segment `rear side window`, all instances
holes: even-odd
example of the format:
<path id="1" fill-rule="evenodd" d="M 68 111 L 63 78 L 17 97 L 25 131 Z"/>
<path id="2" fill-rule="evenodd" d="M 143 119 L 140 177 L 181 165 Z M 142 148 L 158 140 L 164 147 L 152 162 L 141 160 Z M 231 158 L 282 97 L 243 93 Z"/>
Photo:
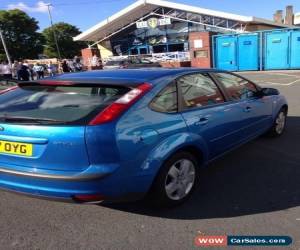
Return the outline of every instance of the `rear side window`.
<path id="1" fill-rule="evenodd" d="M 169 85 L 164 89 L 154 98 L 150 104 L 151 109 L 152 109 L 159 112 L 169 113 L 173 113 L 178 111 L 177 96 L 177 88 L 175 83 L 173 83 Z"/>
<path id="2" fill-rule="evenodd" d="M 254 97 L 257 90 L 256 86 L 250 82 L 244 79 L 234 75 L 226 73 L 215 73 L 215 75 L 218 79 L 224 86 L 226 89 L 232 100 L 242 100 Z"/>
<path id="3" fill-rule="evenodd" d="M 128 88 L 121 87 L 97 86 L 52 86 L 29 85 L 25 85 L 4 94 L 0 95 L 0 122 L 22 122 L 21 117 L 25 118 L 45 120 L 51 120 L 57 124 L 86 124 L 100 112 L 119 98 L 128 92 Z M 19 119 L 7 119 L 16 117 Z M 24 118 L 24 123 L 27 121 Z"/>
<path id="4" fill-rule="evenodd" d="M 185 109 L 200 107 L 222 103 L 225 101 L 220 91 L 217 86 L 210 77 L 206 74 L 191 74 L 180 78 L 178 81 L 178 86 L 181 90 L 182 95 L 183 99 L 183 105 Z"/>

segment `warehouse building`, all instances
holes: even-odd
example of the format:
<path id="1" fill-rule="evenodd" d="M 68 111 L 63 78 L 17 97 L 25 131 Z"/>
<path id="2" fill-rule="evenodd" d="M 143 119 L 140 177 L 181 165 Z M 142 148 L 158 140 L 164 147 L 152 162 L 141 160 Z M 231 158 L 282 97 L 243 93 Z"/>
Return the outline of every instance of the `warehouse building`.
<path id="1" fill-rule="evenodd" d="M 182 4 L 159 0 L 139 0 L 126 8 L 99 23 L 75 37 L 74 40 L 79 41 L 88 41 L 90 44 L 90 49 L 83 50 L 83 56 L 87 61 L 91 61 L 91 57 L 96 53 L 104 60 L 111 56 L 126 55 L 145 55 L 165 53 L 187 53 L 190 57 L 191 65 L 201 67 L 210 67 L 212 63 L 211 60 L 211 47 L 210 38 L 212 34 L 244 33 L 252 31 L 287 28 L 292 26 L 292 23 L 282 21 L 282 12 L 275 13 L 274 20 L 268 20 L 252 16 L 244 16 Z"/>

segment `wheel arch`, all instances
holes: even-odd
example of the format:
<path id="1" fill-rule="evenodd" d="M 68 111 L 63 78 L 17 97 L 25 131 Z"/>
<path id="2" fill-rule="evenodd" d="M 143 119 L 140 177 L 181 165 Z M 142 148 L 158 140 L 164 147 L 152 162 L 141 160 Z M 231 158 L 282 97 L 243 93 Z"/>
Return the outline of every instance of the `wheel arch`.
<path id="1" fill-rule="evenodd" d="M 171 157 L 176 154 L 180 152 L 187 152 L 191 154 L 196 158 L 199 165 L 200 166 L 204 164 L 205 163 L 204 152 L 198 147 L 194 145 L 186 145 L 178 149 L 169 156 L 165 161 L 166 161 Z"/>
<path id="2" fill-rule="evenodd" d="M 208 162 L 209 154 L 209 150 L 205 141 L 200 135 L 185 132 L 181 133 L 175 134 L 167 138 L 158 145 L 151 151 L 146 160 L 142 164 L 140 173 L 144 175 L 148 175 L 149 179 L 148 188 L 152 186 L 153 182 L 159 173 L 160 170 L 166 161 L 172 157 L 172 156 L 181 151 L 186 151 L 192 154 L 201 163 L 198 165 L 204 165 Z"/>
<path id="3" fill-rule="evenodd" d="M 286 115 L 288 112 L 288 106 L 289 105 L 285 104 L 283 105 L 282 105 L 281 109 L 284 109 L 286 111 Z"/>
<path id="4" fill-rule="evenodd" d="M 181 152 L 187 152 L 191 154 L 195 157 L 198 162 L 198 168 L 204 164 L 206 163 L 204 151 L 197 146 L 193 144 L 188 144 L 190 145 L 184 145 L 171 152 L 168 156 L 161 161 L 153 178 L 149 186 L 148 191 L 146 194 L 146 198 L 147 197 L 152 194 L 151 193 L 155 184 L 156 180 L 158 177 L 164 164 L 175 155 Z"/>

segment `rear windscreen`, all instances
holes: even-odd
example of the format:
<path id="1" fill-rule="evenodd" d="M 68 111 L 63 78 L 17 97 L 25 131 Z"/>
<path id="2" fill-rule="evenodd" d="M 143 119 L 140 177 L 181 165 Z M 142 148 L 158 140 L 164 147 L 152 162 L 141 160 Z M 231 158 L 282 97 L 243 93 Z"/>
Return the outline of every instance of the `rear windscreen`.
<path id="1" fill-rule="evenodd" d="M 32 124 L 36 118 L 36 120 L 42 120 L 56 122 L 55 124 L 76 124 L 81 125 L 86 124 L 100 112 L 119 98 L 128 92 L 129 88 L 110 86 L 103 86 L 99 85 L 95 86 L 53 86 L 31 85 L 26 85 L 0 95 L 0 121 L 7 123 L 26 123 L 30 118 Z"/>

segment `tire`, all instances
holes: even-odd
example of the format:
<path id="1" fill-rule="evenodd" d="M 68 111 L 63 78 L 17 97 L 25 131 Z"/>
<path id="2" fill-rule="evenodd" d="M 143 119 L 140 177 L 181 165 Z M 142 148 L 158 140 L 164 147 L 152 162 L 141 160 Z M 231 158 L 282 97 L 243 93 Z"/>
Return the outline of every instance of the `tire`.
<path id="1" fill-rule="evenodd" d="M 267 131 L 267 136 L 272 137 L 277 137 L 281 136 L 284 132 L 286 125 L 287 112 L 286 108 L 281 108 L 281 109 L 278 113 L 272 126 L 268 132 Z"/>
<path id="2" fill-rule="evenodd" d="M 183 203 L 190 198 L 196 187 L 199 181 L 199 163 L 195 157 L 191 153 L 183 151 L 180 151 L 172 156 L 164 163 L 155 179 L 149 194 L 148 199 L 153 206 L 158 207 L 174 207 L 179 205 Z"/>

